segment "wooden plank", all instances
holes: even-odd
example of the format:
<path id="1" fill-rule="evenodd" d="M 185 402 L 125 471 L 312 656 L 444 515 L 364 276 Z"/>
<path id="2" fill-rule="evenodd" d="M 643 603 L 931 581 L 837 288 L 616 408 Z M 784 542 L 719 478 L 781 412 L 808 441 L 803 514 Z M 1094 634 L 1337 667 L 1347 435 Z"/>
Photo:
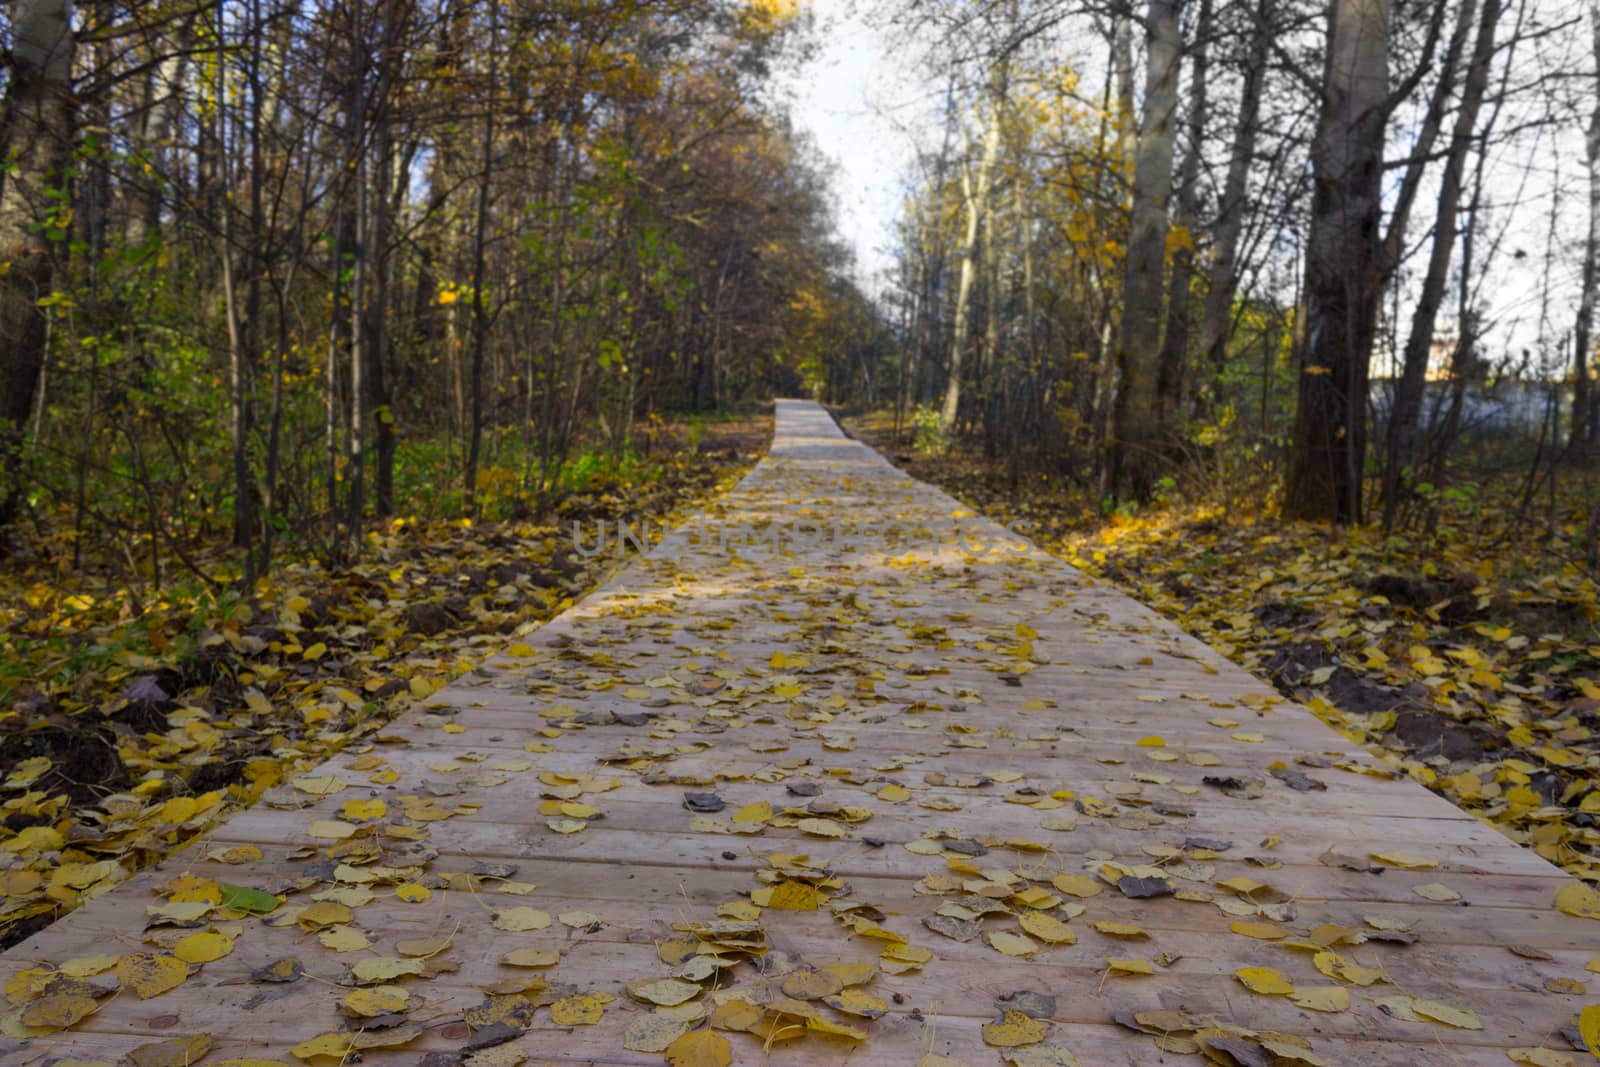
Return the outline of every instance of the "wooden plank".
<path id="1" fill-rule="evenodd" d="M 812 1039 L 794 1047 L 776 1046 L 767 1058 L 756 1040 L 743 1034 L 729 1034 L 737 1063 L 794 1063 L 831 1067 L 866 1063 L 913 1064 L 927 1051 L 970 1063 L 998 1062 L 994 1049 L 984 1046 L 978 1019 L 926 1013 L 919 1018 L 898 1015 L 874 1025 L 870 1058 L 866 1049 Z M 1454 1067 L 1507 1064 L 1504 1051 L 1486 1046 L 1436 1046 L 1422 1037 L 1407 1041 L 1371 1037 L 1359 1040 L 1320 1038 L 1315 1042 L 1326 1062 L 1377 1067 Z M 620 1028 L 608 1024 L 577 1031 L 555 1027 L 537 1020 L 518 1044 L 529 1055 L 528 1064 L 657 1067 L 664 1061 L 659 1054 L 631 1053 L 622 1049 Z M 1052 1023 L 1048 1041 L 1075 1051 L 1082 1063 L 1096 1067 L 1143 1067 L 1162 1062 L 1187 1062 L 1179 1057 L 1162 1057 L 1152 1039 L 1108 1026 Z M 74 1046 L 76 1057 L 115 1063 L 131 1050 L 171 1032 L 133 1033 L 114 1035 L 84 1032 Z M 30 1048 L 0 1036 L 0 1067 L 51 1067 L 57 1055 L 36 1043 Z M 220 1040 L 211 1058 L 282 1055 L 277 1040 L 242 1035 Z M 430 1036 L 404 1052 L 365 1051 L 362 1063 L 385 1065 L 416 1065 L 425 1050 L 452 1048 L 451 1041 Z M 278 1020 L 262 1018 L 263 1028 Z"/>
<path id="2" fill-rule="evenodd" d="M 1563 877 L 1530 853 L 1500 853 L 1503 839 L 1481 823 L 1409 820 L 1382 839 L 1386 849 L 1426 856 L 1438 865 L 1419 872 L 1388 868 L 1369 859 L 1359 820 L 1306 819 L 1234 810 L 1226 818 L 1182 820 L 1182 825 L 1130 841 L 1130 832 L 1101 820 L 1082 820 L 1070 834 L 1041 830 L 1038 818 L 1003 811 L 1009 822 L 983 812 L 920 813 L 875 819 L 850 830 L 857 843 L 845 847 L 830 839 L 798 837 L 769 830 L 763 835 L 722 835 L 695 831 L 682 805 L 602 796 L 589 798 L 606 813 L 579 835 L 554 834 L 527 798 L 487 801 L 477 817 L 450 831 L 476 853 L 507 858 L 529 853 L 590 863 L 597 856 L 623 855 L 656 841 L 649 855 L 664 854 L 667 861 L 727 850 L 771 852 L 787 847 L 829 858 L 841 873 L 919 876 L 927 870 L 927 857 L 909 854 L 903 845 L 936 828 L 962 838 L 995 841 L 984 864 L 1046 866 L 1056 872 L 1078 870 L 1104 852 L 1126 864 L 1151 860 L 1144 846 L 1181 847 L 1186 838 L 1233 834 L 1239 859 L 1214 861 L 1221 878 L 1247 874 L 1261 881 L 1330 882 L 1345 892 L 1371 892 L 1369 899 L 1390 899 L 1413 884 L 1448 881 L 1479 873 L 1519 875 L 1523 880 L 1505 883 L 1508 891 L 1527 889 L 1534 895 L 1517 903 L 1547 902 Z M 214 832 L 216 842 L 292 841 L 316 844 L 306 831 L 316 814 L 256 810 L 244 813 Z M 1318 861 L 1329 849 L 1383 872 L 1379 875 L 1335 869 Z M 760 796 L 755 789 L 724 788 L 731 810 Z M 1007 849 L 1000 843 L 1013 837 L 1049 847 L 1049 853 Z M 1280 833 L 1285 839 L 1271 850 L 1254 848 L 1255 843 Z M 1282 867 L 1265 869 L 1245 856 Z M 1496 896 L 1478 903 L 1507 902 Z M 910 819 L 921 814 L 922 828 Z M 1000 807 L 992 802 L 973 807 Z"/>
<path id="3" fill-rule="evenodd" d="M 711 912 L 717 905 L 740 899 L 750 883 L 743 872 L 696 869 L 635 869 L 619 863 L 615 876 L 599 882 L 569 864 L 526 864 L 518 876 L 540 886 L 531 898 L 500 894 L 449 894 L 423 908 L 381 899 L 361 910 L 361 923 L 383 938 L 413 938 L 453 928 L 451 957 L 472 965 L 491 963 L 512 943 L 552 946 L 645 946 L 650 948 L 675 936 L 671 924 Z M 981 941 L 959 942 L 937 936 L 912 923 L 888 922 L 936 952 L 940 961 L 962 963 L 987 980 L 1027 983 L 1029 974 L 1052 968 L 1099 973 L 1107 956 L 1173 954 L 1159 981 L 1114 981 L 1106 997 L 1170 987 L 1188 990 L 1187 980 L 1210 976 L 1209 995 L 1232 990 L 1230 962 L 1210 950 L 1232 920 L 1218 912 L 1207 915 L 1176 907 L 1142 907 L 1117 895 L 1084 902 L 1092 908 L 1072 924 L 1079 938 L 1075 945 L 1047 948 L 1032 962 L 998 958 Z M 1592 952 L 1573 945 L 1550 945 L 1547 960 L 1518 956 L 1502 949 L 1445 940 L 1460 931 L 1436 916 L 1411 914 L 1421 939 L 1410 945 L 1374 942 L 1340 950 L 1360 964 L 1385 970 L 1395 982 L 1356 990 L 1356 995 L 1386 996 L 1396 983 L 1411 992 L 1455 990 L 1490 1009 L 1525 1008 L 1548 999 L 1547 981 L 1581 976 Z M 786 916 L 783 947 L 799 951 L 813 963 L 875 956 L 879 948 L 870 941 L 836 937 L 837 923 L 823 913 Z M 462 920 L 480 910 L 493 912 L 525 904 L 530 899 L 552 915 L 586 909 L 605 916 L 605 926 L 582 934 L 557 925 L 515 938 Z M 307 938 L 293 928 L 262 934 L 206 970 L 207 976 L 230 982 L 280 955 L 293 955 Z M 118 910 L 94 903 L 95 914 L 57 938 L 51 948 L 68 957 L 93 955 L 120 923 Z M 918 914 L 924 901 L 903 881 L 851 878 L 851 896 L 872 903 L 891 916 Z M 1277 966 L 1302 983 L 1323 984 L 1306 953 L 1262 941 L 1253 947 L 1257 964 Z M 877 986 L 937 999 L 938 967 L 919 975 L 881 978 Z M 1150 935 L 1136 942 L 1108 937 L 1094 929 L 1091 919 L 1137 923 Z M 235 872 L 242 880 L 257 881 L 283 867 L 263 864 Z M 1366 908 L 1366 914 L 1407 915 L 1395 908 Z M 490 968 L 485 980 L 500 980 L 515 972 Z M 121 889 L 125 909 L 138 887 Z M 1203 1001 L 1209 990 L 1199 987 L 1192 995 Z M 358 952 L 335 962 L 349 963 L 363 956 Z M 440 987 L 460 985 L 454 978 L 440 980 Z M 1285 1001 L 1263 1000 L 1264 1006 L 1287 1006 Z M 1352 914 L 1348 922 L 1360 929 L 1361 916 Z M 20 969 L 29 960 L 2 960 Z M 462 857 L 457 869 L 471 867 L 469 857 Z M 610 980 L 618 975 L 597 966 Z M 650 976 L 649 966 L 633 977 Z"/>
<path id="4" fill-rule="evenodd" d="M 432 887 L 429 900 L 407 904 L 382 880 L 351 917 L 371 947 L 335 954 L 302 928 L 241 920 L 234 951 L 148 1002 L 124 992 L 66 1033 L 0 1040 L 0 1067 L 47 1065 L 64 1056 L 115 1061 L 145 1042 L 202 1031 L 217 1039 L 213 1057 L 259 1055 L 290 1063 L 293 1044 L 337 1027 L 343 969 L 408 939 L 449 936 L 452 971 L 407 985 L 426 1000 L 426 1031 L 402 1049 L 364 1051 L 363 1063 L 411 1064 L 464 1043 L 462 1012 L 514 972 L 497 961 L 514 944 L 561 947 L 550 981 L 615 997 L 595 1026 L 560 1026 L 542 1009 L 518 1042 L 533 1063 L 658 1064 L 662 1057 L 624 1049 L 622 1031 L 646 1010 L 623 987 L 667 974 L 656 946 L 761 888 L 777 854 L 803 854 L 835 875 L 825 892 L 872 908 L 879 926 L 935 953 L 923 970 L 873 981 L 888 1007 L 862 1046 L 815 1036 L 771 1048 L 770 1063 L 913 1063 L 929 1050 L 975 1064 L 999 1062 L 980 1034 L 1000 994 L 1024 988 L 1057 994 L 1050 1036 L 1088 1065 L 1156 1063 L 1154 1043 L 1111 1022 L 1118 1008 L 1183 1008 L 1230 1026 L 1300 1035 L 1326 1063 L 1405 1065 L 1504 1063 L 1511 1046 L 1563 1047 L 1591 956 L 1589 925 L 1550 906 L 1562 872 L 1381 764 L 1293 705 L 1262 706 L 1269 689 L 1135 603 L 1038 551 L 976 554 L 930 536 L 961 507 L 841 437 L 815 406 L 784 403 L 771 455 L 727 499 L 529 637 L 527 654 L 500 654 L 384 731 L 384 739 L 304 773 L 348 784 L 321 799 L 283 786 L 263 803 L 0 957 L 0 983 L 71 958 L 169 947 L 190 929 L 142 928 L 160 887 L 181 875 L 272 888 L 314 868 L 298 906 L 328 887 L 339 847 L 307 835 L 312 821 L 337 818 L 347 800 L 384 800 L 387 820 L 431 850 L 412 877 Z M 1001 878 L 1049 887 L 1054 875 L 1096 874 L 1106 861 L 1164 867 L 1190 899 L 1128 897 L 1108 885 L 1069 920 L 1077 940 L 1022 960 L 934 933 L 924 923 L 945 900 L 922 879 L 960 868 L 977 888 Z M 1243 875 L 1268 886 L 1288 942 L 1328 923 L 1360 931 L 1369 917 L 1409 922 L 1418 942 L 1346 944 L 1337 951 L 1386 979 L 1351 989 L 1350 1010 L 1323 1014 L 1247 990 L 1232 977 L 1240 967 L 1273 966 L 1302 987 L 1334 984 L 1308 952 L 1235 932 L 1239 899 L 1219 883 Z M 819 802 L 871 811 L 835 841 L 772 825 L 757 835 L 710 834 L 683 805 L 684 792 L 715 790 L 728 806 L 715 819 L 762 800 L 779 812 Z M 883 942 L 849 934 L 830 912 L 765 909 L 759 918 L 772 947 L 810 965 L 877 958 Z M 766 522 L 833 522 L 865 539 L 875 523 L 905 523 L 917 549 L 805 544 L 776 557 L 690 537 L 718 526 L 748 541 Z M 616 787 L 564 799 L 599 809 L 581 833 L 554 833 L 541 806 L 564 780 L 616 779 Z M 1394 1018 L 1378 1000 L 1403 995 L 1473 1008 L 1479 1030 Z M 511 933 L 493 928 L 495 913 L 520 906 L 596 915 L 600 926 Z M 536 889 L 525 895 L 449 889 L 443 875 L 503 860 Z M 278 987 L 251 980 L 252 969 L 287 954 L 303 959 L 309 977 Z M 1329 851 L 1359 862 L 1376 853 L 1433 866 L 1372 872 L 1329 865 Z M 782 981 L 739 964 L 726 981 L 774 997 Z M 1151 977 L 1110 977 L 1107 959 L 1160 959 Z M 903 848 L 933 832 L 964 845 L 940 857 Z M 418 863 L 412 843 L 377 834 L 386 861 Z M 768 1062 L 758 1040 L 731 1033 L 737 1063 Z M 1299 792 L 1267 773 L 1276 764 L 1327 786 Z M 241 843 L 259 846 L 261 858 L 232 864 L 206 858 Z M 1191 837 L 1232 841 L 1220 854 L 1177 855 Z M 1260 795 L 1219 792 L 1206 778 L 1262 781 Z M 1100 932 L 1096 922 L 1138 925 L 1147 936 L 1131 941 Z M 1461 894 L 1461 902 L 1426 901 L 1415 892 L 1437 882 Z M 660 755 L 634 764 L 602 764 L 627 746 Z M 1001 538 L 998 527 L 961 515 L 968 537 Z M 1006 799 L 1023 788 L 1054 806 L 1047 811 Z M 889 783 L 907 787 L 906 798 L 877 795 Z M 987 922 L 988 929 L 1016 929 L 1014 916 Z M 361 880 L 360 862 L 337 877 Z"/>
<path id="5" fill-rule="evenodd" d="M 1138 797 L 1117 797 L 1109 787 L 1129 784 L 1129 773 L 1116 777 L 1091 762 L 1086 766 L 1071 756 L 1038 755 L 1036 760 L 1000 759 L 969 752 L 931 753 L 905 770 L 878 769 L 871 754 L 826 752 L 816 741 L 793 745 L 781 754 L 756 754 L 737 761 L 721 750 L 678 757 L 655 768 L 661 772 L 721 781 L 732 802 L 742 790 L 763 790 L 759 775 L 780 776 L 786 784 L 817 783 L 832 800 L 866 806 L 901 819 L 918 808 L 881 803 L 873 795 L 890 781 L 916 787 L 918 797 L 961 803 L 974 800 L 1001 801 L 1026 788 L 1045 795 L 1063 789 L 1116 802 L 1124 809 L 1159 816 L 1151 804 L 1202 806 L 1208 811 L 1250 813 L 1273 808 L 1275 798 L 1289 796 L 1289 787 L 1271 778 L 1261 779 L 1265 794 L 1258 800 L 1238 799 L 1203 784 L 1216 771 L 1177 764 L 1137 766 L 1134 771 L 1171 778 L 1170 786 L 1142 785 Z M 1398 789 L 1375 785 L 1370 794 L 1364 786 L 1316 793 L 1295 800 L 1296 817 L 1374 817 L 1423 823 L 1457 822 L 1488 827 L 1474 816 L 1435 796 L 1436 804 L 1420 800 L 1411 783 L 1397 783 Z M 456 737 L 434 733 L 410 746 L 386 752 L 387 765 L 400 773 L 448 780 L 449 775 L 430 768 L 456 761 L 461 772 L 472 772 L 477 756 L 489 763 L 530 759 L 517 737 L 509 744 L 456 744 Z M 536 759 L 540 772 L 574 773 L 594 771 L 594 750 L 609 752 L 632 740 L 585 731 L 582 743 L 589 752 L 563 747 Z M 1011 819 L 1028 822 L 1030 810 L 1044 816 L 1073 806 L 1064 801 L 1034 809 L 1018 803 Z M 680 806 L 682 790 L 663 786 L 645 797 Z M 1006 771 L 1022 771 L 1025 776 L 1017 781 L 997 782 L 987 776 Z M 809 760 L 804 768 L 786 769 L 777 765 L 780 758 Z M 1175 813 L 1161 820 L 1179 832 L 1188 820 Z M 347 773 L 346 777 L 359 789 L 367 774 Z M 975 784 L 965 787 L 948 784 L 959 776 L 968 776 Z M 944 775 L 945 785 L 927 784 L 929 774 Z M 635 772 L 618 768 L 612 775 L 629 779 Z M 788 803 L 803 807 L 809 798 L 788 797 Z M 499 794 L 491 792 L 489 804 L 499 802 Z M 916 750 L 903 746 L 897 756 Z M 1116 746 L 1095 746 L 1110 753 Z M 1200 792 L 1179 792 L 1185 785 Z"/>

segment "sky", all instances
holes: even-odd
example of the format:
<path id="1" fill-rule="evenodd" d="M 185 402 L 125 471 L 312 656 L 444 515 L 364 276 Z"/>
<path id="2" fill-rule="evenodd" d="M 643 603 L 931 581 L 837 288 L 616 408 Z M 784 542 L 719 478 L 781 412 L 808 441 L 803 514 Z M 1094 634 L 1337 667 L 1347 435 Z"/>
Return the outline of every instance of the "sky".
<path id="1" fill-rule="evenodd" d="M 811 0 L 820 47 L 813 60 L 785 74 L 782 85 L 795 125 L 809 133 L 830 163 L 839 231 L 856 252 L 856 279 L 875 294 L 893 261 L 894 229 L 915 155 L 914 139 L 906 127 L 927 129 L 931 124 L 926 87 L 908 66 L 904 49 L 897 55 L 882 32 L 869 26 L 857 9 L 857 0 Z"/>

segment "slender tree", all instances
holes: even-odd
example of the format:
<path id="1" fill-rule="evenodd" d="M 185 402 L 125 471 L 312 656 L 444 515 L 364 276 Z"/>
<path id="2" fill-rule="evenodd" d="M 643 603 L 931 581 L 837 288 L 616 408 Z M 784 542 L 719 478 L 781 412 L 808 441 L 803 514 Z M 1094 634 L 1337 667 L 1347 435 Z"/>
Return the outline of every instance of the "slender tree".
<path id="1" fill-rule="evenodd" d="M 1595 69 L 1594 105 L 1586 132 L 1586 156 L 1589 198 L 1579 305 L 1574 328 L 1574 393 L 1570 424 L 1570 442 L 1577 451 L 1585 453 L 1597 437 L 1593 408 L 1596 390 L 1592 380 L 1594 360 L 1594 327 L 1597 292 L 1600 288 L 1600 2 L 1591 1 L 1589 12 L 1592 32 Z"/>
<path id="2" fill-rule="evenodd" d="M 1201 0 L 1195 22 L 1195 38 L 1191 51 L 1191 76 L 1188 97 L 1187 144 L 1177 190 L 1177 220 L 1183 238 L 1174 250 L 1166 324 L 1157 369 L 1157 421 L 1170 429 L 1185 415 L 1191 379 L 1188 366 L 1191 329 L 1191 288 L 1195 271 L 1195 241 L 1199 224 L 1199 183 L 1209 117 L 1210 37 L 1213 32 L 1213 0 Z"/>
<path id="3" fill-rule="evenodd" d="M 1440 180 L 1432 249 L 1403 354 L 1401 377 L 1395 389 L 1387 427 L 1383 506 L 1385 528 L 1391 528 L 1396 520 L 1406 473 L 1416 461 L 1428 364 L 1433 350 L 1438 312 L 1444 299 L 1457 239 L 1460 203 L 1469 152 L 1476 140 L 1478 116 L 1487 89 L 1496 46 L 1496 30 L 1503 8 L 1501 0 L 1483 0 L 1476 38 Z M 1464 0 L 1465 16 L 1476 6 L 1475 0 Z"/>
<path id="4" fill-rule="evenodd" d="M 8 267 L 0 277 L 0 445 L 9 481 L 0 500 L 0 528 L 13 522 L 21 502 L 20 458 L 48 343 L 48 323 L 41 302 L 53 295 L 56 272 L 52 243 L 65 235 L 71 202 L 67 185 L 76 119 L 71 79 L 74 51 L 71 0 L 15 0 L 12 9 L 12 38 L 4 99 L 0 103 L 0 143 L 9 164 L 0 179 L 0 252 Z"/>
<path id="5" fill-rule="evenodd" d="M 1179 19 L 1181 0 L 1151 0 L 1148 10 L 1148 64 L 1134 175 L 1132 216 L 1123 287 L 1123 311 L 1116 358 L 1120 374 L 1108 461 L 1108 477 L 1113 497 L 1128 491 L 1140 501 L 1150 498 L 1164 452 L 1170 446 L 1168 421 L 1161 410 L 1157 385 L 1165 310 L 1164 297 L 1176 106 L 1181 58 Z"/>
<path id="6" fill-rule="evenodd" d="M 1224 182 L 1211 232 L 1213 242 L 1199 342 L 1199 348 L 1210 380 L 1209 401 L 1222 397 L 1222 378 L 1228 354 L 1227 343 L 1234 310 L 1240 245 L 1247 213 L 1246 194 L 1260 127 L 1259 119 L 1270 51 L 1277 24 L 1278 0 L 1258 0 L 1253 16 L 1239 94 L 1239 107 Z"/>
<path id="7" fill-rule="evenodd" d="M 980 254 L 979 240 L 980 228 L 991 224 L 991 192 L 1001 139 L 1002 114 L 1006 93 L 1006 60 L 1002 57 L 991 72 L 985 97 L 980 151 L 975 166 L 970 162 L 962 168 L 962 193 L 964 228 L 959 252 L 960 268 L 945 387 L 939 422 L 941 433 L 948 435 L 954 431 L 959 416 L 962 382 L 969 343 L 971 310 Z"/>
<path id="8" fill-rule="evenodd" d="M 1298 400 L 1283 507 L 1286 517 L 1343 522 L 1361 521 L 1369 363 L 1378 312 L 1382 258 L 1380 226 L 1384 139 L 1389 111 L 1388 59 L 1390 6 L 1388 0 L 1332 0 L 1321 107 L 1312 149 L 1313 191 L 1306 268 L 1306 345 L 1299 377 Z"/>
<path id="9" fill-rule="evenodd" d="M 490 200 L 493 184 L 497 110 L 495 105 L 499 64 L 500 21 L 498 0 L 490 0 L 487 75 L 484 86 L 483 119 L 471 246 L 471 354 L 470 363 L 468 449 L 463 475 L 464 494 L 471 508 L 477 489 L 477 476 L 482 446 L 484 377 L 489 325 L 489 313 L 484 293 L 486 279 Z"/>

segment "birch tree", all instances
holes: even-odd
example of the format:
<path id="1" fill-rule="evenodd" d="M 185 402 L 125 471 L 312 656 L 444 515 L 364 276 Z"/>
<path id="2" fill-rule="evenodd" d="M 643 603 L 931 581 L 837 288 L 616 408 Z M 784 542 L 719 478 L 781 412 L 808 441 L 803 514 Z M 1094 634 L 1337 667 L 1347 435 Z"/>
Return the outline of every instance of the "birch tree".
<path id="1" fill-rule="evenodd" d="M 1181 54 L 1178 17 L 1182 0 L 1151 0 L 1148 9 L 1148 66 L 1135 165 L 1131 227 L 1125 269 L 1123 316 L 1118 345 L 1119 380 L 1108 460 L 1108 481 L 1114 497 L 1127 487 L 1137 500 L 1147 500 L 1154 486 L 1162 454 L 1169 445 L 1166 422 L 1158 405 L 1157 377 L 1163 320 L 1166 252 L 1169 229 L 1168 201 L 1172 191 L 1174 125 Z"/>
<path id="2" fill-rule="evenodd" d="M 1588 178 L 1589 207 L 1581 279 L 1581 295 L 1574 328 L 1574 393 L 1570 424 L 1570 439 L 1575 450 L 1586 452 L 1597 436 L 1594 414 L 1595 388 L 1592 381 L 1593 351 L 1593 331 L 1597 291 L 1600 286 L 1600 2 L 1591 2 L 1589 12 L 1593 36 L 1595 69 L 1594 106 L 1586 133 L 1586 158 Z"/>
<path id="3" fill-rule="evenodd" d="M 1195 22 L 1195 38 L 1192 48 L 1190 87 L 1188 95 L 1187 144 L 1177 190 L 1177 220 L 1183 236 L 1174 251 L 1166 323 L 1158 364 L 1157 383 L 1157 417 L 1165 432 L 1170 434 L 1184 416 L 1190 382 L 1188 352 L 1191 329 L 1191 286 L 1195 271 L 1195 236 L 1198 228 L 1200 171 L 1209 116 L 1210 36 L 1213 32 L 1213 0 L 1201 0 Z"/>
<path id="4" fill-rule="evenodd" d="M 985 96 L 984 121 L 980 151 L 975 171 L 970 163 L 963 168 L 962 183 L 964 228 L 959 251 L 960 268 L 946 382 L 939 420 L 940 433 L 947 436 L 954 431 L 959 416 L 962 382 L 969 338 L 973 291 L 978 269 L 980 227 L 987 226 L 991 208 L 991 191 L 1001 138 L 1001 125 L 1005 94 L 1005 62 L 1003 58 L 996 61 Z"/>
<path id="5" fill-rule="evenodd" d="M 1444 298 L 1456 246 L 1461 197 L 1469 152 L 1475 142 L 1478 117 L 1487 89 L 1496 46 L 1496 29 L 1502 10 L 1501 0 L 1483 0 L 1476 38 L 1441 178 L 1431 253 L 1404 350 L 1401 377 L 1396 386 L 1387 429 L 1383 503 L 1385 527 L 1392 527 L 1396 520 L 1405 473 L 1415 463 L 1427 370 L 1439 311 Z M 1464 0 L 1463 19 L 1470 19 L 1477 0 Z"/>
<path id="6" fill-rule="evenodd" d="M 1277 0 L 1257 0 L 1242 76 L 1239 107 L 1217 214 L 1211 228 L 1213 244 L 1198 348 L 1212 382 L 1211 397 L 1221 396 L 1220 381 L 1227 357 L 1227 345 L 1237 284 L 1239 246 L 1246 218 L 1246 193 L 1258 135 L 1260 111 L 1272 38 L 1276 30 Z"/>

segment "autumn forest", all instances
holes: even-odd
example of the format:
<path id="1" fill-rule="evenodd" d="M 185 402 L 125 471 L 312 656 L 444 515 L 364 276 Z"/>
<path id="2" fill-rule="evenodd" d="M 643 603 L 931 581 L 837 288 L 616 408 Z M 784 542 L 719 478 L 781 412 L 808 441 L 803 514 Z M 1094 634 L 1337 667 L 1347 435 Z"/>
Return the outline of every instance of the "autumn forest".
<path id="1" fill-rule="evenodd" d="M 1241 444 L 1266 447 L 1285 516 L 1361 523 L 1375 505 L 1390 529 L 1451 482 L 1454 450 L 1485 424 L 1539 441 L 1546 460 L 1592 441 L 1596 214 L 1593 11 L 1552 0 L 1364 7 L 1289 3 L 882 5 L 867 16 L 915 49 L 929 71 L 930 120 L 909 178 L 895 269 L 864 280 L 836 227 L 825 161 L 770 88 L 775 69 L 814 48 L 820 31 L 808 8 L 778 3 L 592 5 L 93 5 L 19 3 L 8 28 L 5 326 L 6 526 L 72 558 L 115 558 L 156 580 L 196 544 L 225 533 L 239 551 L 224 569 L 247 582 L 270 570 L 283 545 L 333 561 L 356 554 L 364 522 L 417 512 L 547 511 L 568 467 L 591 448 L 614 458 L 637 444 L 639 424 L 801 391 L 894 411 L 895 427 L 941 449 L 967 441 L 1120 502 L 1146 503 L 1178 473 Z M 1503 260 L 1538 280 L 1507 310 Z M 1484 415 L 1493 391 L 1521 393 L 1512 414 Z M 1538 265 L 1526 249 L 1549 228 Z"/>
<path id="2" fill-rule="evenodd" d="M 570 537 L 584 523 L 671 524 L 710 508 L 757 463 L 771 437 L 775 398 L 811 397 L 890 461 L 1164 615 L 1385 761 L 1582 880 L 1600 881 L 1600 361 L 1600 1 L 1574 0 L 880 0 L 280 0 L 13 0 L 0 15 L 0 838 L 0 945 L 13 944 L 334 754 L 357 744 L 567 609 L 616 572 Z M 846 171 L 803 120 L 806 70 L 844 19 L 893 44 L 905 162 L 889 247 L 867 249 L 845 223 Z M 81 850 L 16 844 L 58 826 Z"/>

